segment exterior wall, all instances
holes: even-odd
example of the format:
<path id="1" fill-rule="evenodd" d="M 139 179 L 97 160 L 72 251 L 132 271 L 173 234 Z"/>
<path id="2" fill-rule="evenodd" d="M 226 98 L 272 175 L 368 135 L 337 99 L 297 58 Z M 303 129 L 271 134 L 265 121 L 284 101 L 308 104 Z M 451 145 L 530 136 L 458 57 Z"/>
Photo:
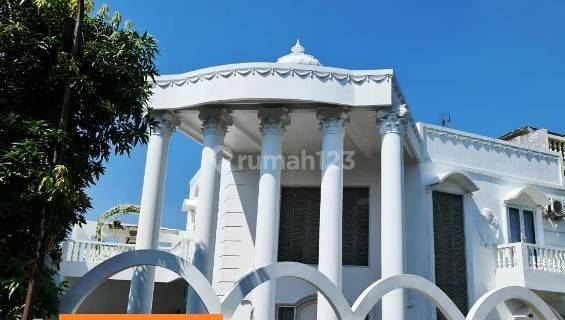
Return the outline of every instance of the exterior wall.
<path id="1" fill-rule="evenodd" d="M 433 232 L 432 224 L 433 220 L 431 208 L 431 197 L 422 197 L 421 195 L 426 193 L 426 188 L 421 183 L 421 168 L 419 163 L 414 161 L 407 161 L 405 167 L 405 208 L 404 213 L 405 231 L 406 273 L 418 275 L 428 279 L 432 280 L 434 274 L 432 266 L 434 258 L 433 252 L 428 249 L 433 247 Z M 435 310 L 427 300 L 414 292 L 408 291 L 406 294 L 407 319 L 432 319 Z"/>
<path id="2" fill-rule="evenodd" d="M 469 306 L 473 304 L 481 295 L 497 287 L 497 246 L 507 242 L 507 208 L 504 200 L 511 194 L 527 185 L 535 185 L 548 195 L 565 196 L 561 178 L 561 163 L 558 156 L 548 152 L 519 147 L 514 144 L 458 131 L 429 125 L 417 124 L 419 138 L 409 140 L 418 142 L 419 146 L 411 146 L 420 154 L 419 162 L 405 154 L 405 220 L 406 272 L 434 280 L 434 259 L 432 193 L 428 186 L 436 184 L 440 178 L 455 170 L 465 173 L 480 189 L 470 194 L 460 183 L 448 179 L 434 189 L 463 195 Z M 236 168 L 236 164 L 224 159 L 222 170 L 220 210 L 214 279 L 214 286 L 220 296 L 224 296 L 233 283 L 253 267 L 253 256 L 258 177 L 258 170 Z M 370 186 L 370 236 L 369 267 L 343 266 L 343 292 L 351 304 L 365 288 L 380 277 L 380 199 L 380 166 L 377 159 L 369 159 L 356 155 L 356 165 L 353 170 L 344 172 L 344 186 Z M 295 305 L 316 294 L 310 286 L 297 280 L 290 279 L 277 283 L 277 303 L 281 305 Z M 546 244 L 565 247 L 565 223 L 545 220 L 538 216 L 536 220 L 536 237 Z M 320 186 L 320 170 L 282 170 L 282 186 Z M 409 319 L 432 319 L 436 311 L 427 300 L 412 292 L 407 292 L 407 314 Z M 507 304 L 492 312 L 490 319 L 506 319 L 510 314 L 518 312 L 521 307 Z M 252 297 L 238 310 L 237 319 L 249 319 L 253 309 Z M 492 210 L 498 222 L 498 228 L 492 227 L 481 213 L 486 208 Z M 513 204 L 536 206 L 526 195 L 514 200 Z M 373 312 L 372 319 L 380 319 L 380 311 Z"/>
<path id="3" fill-rule="evenodd" d="M 409 253 L 409 259 L 413 261 L 425 252 L 429 262 L 425 265 L 425 271 L 409 263 L 408 269 L 411 273 L 420 272 L 429 274 L 430 279 L 434 279 L 433 226 L 431 191 L 426 186 L 436 183 L 439 178 L 455 170 L 465 173 L 480 189 L 476 192 L 468 193 L 455 182 L 449 180 L 436 187 L 441 191 L 459 194 L 464 194 L 464 215 L 467 267 L 468 294 L 471 306 L 481 295 L 497 287 L 497 245 L 508 242 L 508 226 L 506 197 L 527 185 L 534 185 L 550 197 L 563 197 L 565 191 L 561 185 L 561 163 L 558 156 L 546 151 L 540 152 L 530 149 L 516 149 L 515 145 L 497 140 L 425 124 L 418 124 L 422 140 L 422 162 L 418 165 L 420 173 L 419 190 L 422 220 L 407 219 L 407 237 L 413 237 L 423 231 L 416 230 L 424 224 L 428 236 L 427 247 L 418 247 L 417 252 Z M 536 214 L 535 218 L 537 243 L 565 247 L 565 222 L 551 222 Z M 510 304 L 500 307 L 491 314 L 492 319 L 505 319 L 511 312 L 520 309 Z M 498 229 L 486 222 L 481 212 L 484 208 L 492 210 L 498 222 Z M 523 205 L 533 208 L 537 206 L 526 194 L 507 204 Z M 555 275 L 545 274 L 551 279 L 557 279 Z M 413 214 L 411 210 L 407 210 L 407 215 Z M 418 220 L 417 224 L 411 223 Z"/>
<path id="4" fill-rule="evenodd" d="M 214 267 L 213 286 L 221 299 L 239 278 L 253 268 L 255 227 L 257 200 L 258 178 L 258 171 L 239 168 L 225 158 L 222 162 L 222 172 L 220 184 L 220 196 L 219 213 Z"/>
<path id="5" fill-rule="evenodd" d="M 420 133 L 423 137 L 424 157 L 430 162 L 443 164 L 447 166 L 464 168 L 468 171 L 472 171 L 495 177 L 526 181 L 533 184 L 557 187 L 562 185 L 561 162 L 558 154 L 553 152 L 527 148 L 513 143 L 450 129 L 443 128 L 427 124 L 419 124 Z"/>
<path id="6" fill-rule="evenodd" d="M 215 267 L 213 285 L 221 298 L 226 293 L 236 280 L 253 268 L 255 225 L 259 174 L 257 169 L 238 169 L 236 164 L 224 159 L 222 167 L 222 173 Z M 380 272 L 380 238 L 379 234 L 380 226 L 379 207 L 380 185 L 378 160 L 362 158 L 360 154 L 355 154 L 356 165 L 354 169 L 344 171 L 344 186 L 368 186 L 370 195 L 369 214 L 370 224 L 369 267 L 343 266 L 343 291 L 348 301 L 352 304 L 365 288 L 379 278 Z M 285 305 L 294 305 L 316 294 L 308 284 L 293 279 L 287 279 L 277 282 L 276 304 Z M 320 170 L 283 170 L 281 180 L 282 186 L 319 186 L 321 177 Z M 251 298 L 236 312 L 236 319 L 250 319 L 249 314 L 253 307 Z"/>
<path id="7" fill-rule="evenodd" d="M 536 148 L 541 150 L 545 150 L 549 149 L 548 142 L 548 138 L 549 138 L 547 129 L 539 129 L 524 135 L 517 136 L 510 140 L 511 141 L 521 145 L 524 145 L 529 147 Z"/>

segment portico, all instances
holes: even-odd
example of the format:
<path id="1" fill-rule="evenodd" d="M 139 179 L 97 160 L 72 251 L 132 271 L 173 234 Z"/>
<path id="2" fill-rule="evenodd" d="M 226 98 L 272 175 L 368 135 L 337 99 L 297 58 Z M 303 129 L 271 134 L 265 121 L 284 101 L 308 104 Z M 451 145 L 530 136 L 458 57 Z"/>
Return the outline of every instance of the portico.
<path id="1" fill-rule="evenodd" d="M 361 175 L 374 171 L 368 191 L 370 242 L 366 244 L 369 258 L 367 266 L 372 282 L 380 277 L 404 273 L 403 194 L 405 157 L 417 158 L 417 154 L 411 146 L 410 115 L 391 70 L 370 70 L 356 71 L 324 67 L 312 56 L 306 54 L 298 42 L 290 54 L 280 58 L 278 63 L 252 63 L 214 67 L 184 74 L 158 78 L 151 106 L 156 117 L 171 117 L 173 127 L 203 144 L 198 183 L 198 198 L 195 210 L 194 248 L 192 262 L 217 289 L 219 296 L 230 288 L 230 279 L 237 278 L 251 268 L 270 264 L 279 260 L 281 200 L 281 189 L 294 186 L 319 187 L 319 218 L 316 259 L 318 269 L 341 289 L 344 279 L 344 268 L 360 268 L 343 264 L 343 246 L 354 242 L 343 240 L 344 216 L 355 212 L 343 210 L 344 187 L 357 186 L 348 182 L 348 175 Z M 140 234 L 152 234 L 159 226 L 167 147 L 161 136 L 151 136 L 147 157 L 146 176 L 144 183 L 141 220 L 150 218 L 152 225 L 139 230 Z M 265 283 L 249 296 L 255 319 L 276 319 L 277 286 L 288 287 L 289 283 Z M 405 295 L 399 290 L 387 295 L 383 301 L 383 318 L 404 319 Z M 130 301 L 141 301 L 129 312 L 149 312 L 152 300 L 136 288 L 137 280 L 132 282 Z M 336 319 L 334 313 L 322 296 L 317 296 L 317 319 Z M 315 168 L 291 167 L 290 155 L 315 156 Z M 200 302 L 189 294 L 186 309 L 192 312 L 203 312 Z M 256 191 L 242 195 L 238 185 L 256 182 Z M 241 157 L 251 158 L 260 159 L 257 169 L 249 161 L 241 168 Z M 230 193 L 238 193 L 239 203 L 231 203 Z M 348 283 L 344 289 L 357 293 L 356 285 Z M 147 277 L 143 283 L 143 288 L 150 288 L 151 278 Z M 156 165 L 148 159 L 161 159 Z M 149 188 L 157 180 L 157 187 Z M 162 147 L 152 148 L 156 144 Z"/>

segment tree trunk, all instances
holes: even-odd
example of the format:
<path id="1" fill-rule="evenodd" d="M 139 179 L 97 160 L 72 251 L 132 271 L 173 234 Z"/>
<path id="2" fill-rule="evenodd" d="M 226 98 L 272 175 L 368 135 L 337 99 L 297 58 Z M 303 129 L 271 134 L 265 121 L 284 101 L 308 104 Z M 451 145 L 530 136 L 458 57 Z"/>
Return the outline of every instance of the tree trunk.
<path id="1" fill-rule="evenodd" d="M 33 310 L 37 294 L 37 286 L 40 281 L 46 255 L 51 238 L 50 231 L 54 221 L 55 210 L 51 205 L 47 204 L 42 211 L 41 216 L 40 229 L 37 237 L 36 250 L 36 255 L 34 259 L 26 294 L 22 320 L 32 320 L 33 316 Z M 82 40 L 81 32 L 84 15 L 84 0 L 78 0 L 76 11 L 72 50 L 71 54 L 73 61 L 78 62 L 79 50 Z M 67 131 L 68 121 L 70 113 L 70 105 L 71 91 L 70 84 L 66 84 L 61 105 L 61 110 L 57 128 L 65 133 Z M 55 151 L 53 157 L 53 167 L 61 163 L 62 159 L 63 146 L 63 142 L 60 142 Z"/>

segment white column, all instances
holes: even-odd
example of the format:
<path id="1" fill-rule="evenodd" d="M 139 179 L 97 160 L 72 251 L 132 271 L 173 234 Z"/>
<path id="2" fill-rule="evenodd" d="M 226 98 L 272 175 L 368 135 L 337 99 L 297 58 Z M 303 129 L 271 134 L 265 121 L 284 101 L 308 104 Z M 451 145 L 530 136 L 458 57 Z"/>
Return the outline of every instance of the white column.
<path id="1" fill-rule="evenodd" d="M 380 134 L 382 139 L 381 154 L 381 279 L 404 273 L 404 248 L 403 209 L 404 205 L 403 194 L 403 135 L 408 109 L 404 106 L 398 106 L 389 111 L 379 111 L 376 116 L 380 121 Z M 382 300 L 382 319 L 390 319 L 401 320 L 405 319 L 405 295 L 404 290 L 398 289 L 384 296 Z"/>
<path id="2" fill-rule="evenodd" d="M 158 113 L 153 116 L 160 126 L 151 129 L 147 153 L 139 219 L 135 250 L 148 249 L 158 249 L 160 225 L 161 221 L 168 148 L 169 140 L 177 121 L 172 113 Z M 135 269 L 131 282 L 127 309 L 127 313 L 151 313 L 154 285 L 155 267 L 149 266 L 140 266 Z"/>
<path id="3" fill-rule="evenodd" d="M 198 188 L 199 188 L 195 218 L 194 243 L 194 252 L 191 263 L 212 283 L 217 222 L 219 199 L 219 189 L 224 139 L 227 128 L 232 122 L 231 117 L 225 109 L 208 109 L 200 111 L 199 117 L 202 123 L 203 147 L 201 157 L 201 166 L 199 172 Z M 187 300 L 187 312 L 192 313 L 207 313 L 199 298 L 194 291 L 189 289 Z"/>
<path id="4" fill-rule="evenodd" d="M 260 166 L 260 175 L 258 197 L 255 248 L 255 267 L 268 265 L 277 262 L 280 213 L 280 182 L 282 162 L 282 151 L 283 137 L 290 120 L 286 109 L 261 109 L 258 115 L 261 121 L 260 128 L 262 135 Z M 256 289 L 253 294 L 254 314 L 254 319 L 275 319 L 275 281 L 269 281 Z"/>
<path id="5" fill-rule="evenodd" d="M 341 290 L 342 274 L 342 210 L 343 188 L 343 144 L 346 124 L 349 120 L 347 110 L 339 107 L 320 109 L 317 113 L 322 134 L 322 166 L 319 237 L 319 255 L 318 270 L 326 276 Z M 318 292 L 317 319 L 322 320 L 333 320 L 337 318 L 332 308 L 322 295 Z"/>

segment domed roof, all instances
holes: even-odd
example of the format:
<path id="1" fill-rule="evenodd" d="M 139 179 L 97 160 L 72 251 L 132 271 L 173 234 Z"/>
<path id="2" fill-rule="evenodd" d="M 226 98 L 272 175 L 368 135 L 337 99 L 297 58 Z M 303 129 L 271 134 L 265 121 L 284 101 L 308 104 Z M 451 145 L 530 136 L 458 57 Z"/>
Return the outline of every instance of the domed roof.
<path id="1" fill-rule="evenodd" d="M 296 44 L 291 49 L 291 53 L 288 54 L 277 59 L 277 63 L 292 64 L 297 64 L 312 65 L 321 66 L 321 63 L 314 56 L 304 53 L 305 49 L 300 43 L 298 38 Z"/>

